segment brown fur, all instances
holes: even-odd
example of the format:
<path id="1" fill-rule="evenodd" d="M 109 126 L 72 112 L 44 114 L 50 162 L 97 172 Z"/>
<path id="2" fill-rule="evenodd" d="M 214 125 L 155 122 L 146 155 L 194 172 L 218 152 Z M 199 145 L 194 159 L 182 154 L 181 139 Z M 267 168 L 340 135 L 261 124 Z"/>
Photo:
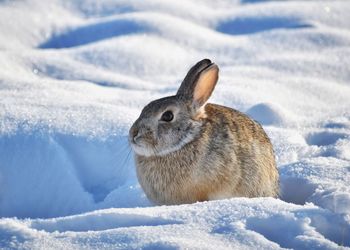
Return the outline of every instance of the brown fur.
<path id="1" fill-rule="evenodd" d="M 208 60 L 203 60 L 195 65 L 187 75 L 176 96 L 168 97 L 157 100 L 147 105 L 130 130 L 130 139 L 132 146 L 140 144 L 137 140 L 141 137 L 143 147 L 152 149 L 151 153 L 143 154 L 135 152 L 135 156 L 138 179 L 148 198 L 156 204 L 178 204 L 232 197 L 242 197 L 278 196 L 279 190 L 279 178 L 271 142 L 261 126 L 244 114 L 234 109 L 214 104 L 205 104 L 215 86 L 217 80 L 218 68 Z M 174 121 L 165 123 L 158 120 L 162 113 L 170 109 L 174 111 L 175 117 Z M 200 77 L 203 72 L 209 75 L 203 78 L 213 82 L 200 82 Z M 162 149 L 170 147 L 164 154 L 159 153 Z M 171 145 L 181 145 L 175 148 L 171 149 Z M 192 93 L 199 88 L 201 93 Z"/>
<path id="2" fill-rule="evenodd" d="M 195 140 L 187 144 L 181 149 L 162 157 L 154 156 L 150 157 L 136 156 L 137 173 L 140 183 L 148 197 L 157 204 L 175 204 L 190 203 L 218 198 L 241 197 L 278 196 L 278 176 L 272 146 L 269 139 L 259 124 L 240 112 L 229 108 L 213 104 L 207 104 L 205 108 L 207 118 L 203 119 L 202 131 Z"/>

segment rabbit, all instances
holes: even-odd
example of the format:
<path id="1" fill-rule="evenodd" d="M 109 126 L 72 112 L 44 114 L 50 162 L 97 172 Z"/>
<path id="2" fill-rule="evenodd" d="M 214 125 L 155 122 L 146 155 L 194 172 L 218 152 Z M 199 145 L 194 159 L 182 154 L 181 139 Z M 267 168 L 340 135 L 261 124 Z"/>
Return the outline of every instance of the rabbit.
<path id="1" fill-rule="evenodd" d="M 134 152 L 137 176 L 140 184 L 149 200 L 158 205 L 169 205 L 182 204 L 235 197 L 261 197 L 265 196 L 278 197 L 279 191 L 279 176 L 276 164 L 272 145 L 261 125 L 244 114 L 228 107 L 206 103 L 213 91 L 218 80 L 219 67 L 208 59 L 203 59 L 193 66 L 187 74 L 175 95 L 155 100 L 146 105 L 139 116 L 130 129 L 129 134 L 129 142 Z"/>

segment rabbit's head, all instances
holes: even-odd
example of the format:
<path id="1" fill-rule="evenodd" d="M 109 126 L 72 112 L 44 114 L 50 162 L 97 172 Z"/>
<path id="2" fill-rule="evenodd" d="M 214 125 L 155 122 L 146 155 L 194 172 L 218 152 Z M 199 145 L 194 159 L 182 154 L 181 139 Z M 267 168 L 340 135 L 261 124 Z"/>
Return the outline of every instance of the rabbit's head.
<path id="1" fill-rule="evenodd" d="M 129 132 L 129 140 L 134 152 L 138 155 L 149 157 L 152 156 L 162 156 L 180 149 L 198 136 L 205 114 L 204 107 L 214 88 L 218 79 L 218 67 L 208 59 L 204 59 L 192 67 L 184 79 L 176 95 L 163 98 L 153 101 L 144 107 L 139 117 L 132 126 Z"/>

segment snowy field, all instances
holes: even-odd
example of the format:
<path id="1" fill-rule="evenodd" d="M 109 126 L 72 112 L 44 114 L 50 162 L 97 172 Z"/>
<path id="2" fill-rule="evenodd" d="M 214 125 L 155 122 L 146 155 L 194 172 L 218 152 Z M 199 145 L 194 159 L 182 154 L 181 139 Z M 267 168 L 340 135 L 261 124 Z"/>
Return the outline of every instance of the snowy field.
<path id="1" fill-rule="evenodd" d="M 192 1 L 131 0 L 76 1 L 2 0 L 0 7 L 0 249 L 235 249 L 350 249 L 350 1 L 268 1 L 246 0 Z M 149 202 L 137 182 L 132 155 L 127 140 L 128 128 L 138 116 L 143 106 L 154 99 L 174 94 L 187 71 L 194 63 L 203 58 L 209 58 L 218 64 L 221 70 L 219 82 L 210 101 L 235 108 L 246 113 L 263 124 L 273 143 L 281 179 L 281 199 L 265 198 L 238 198 L 185 205 L 156 207 Z"/>

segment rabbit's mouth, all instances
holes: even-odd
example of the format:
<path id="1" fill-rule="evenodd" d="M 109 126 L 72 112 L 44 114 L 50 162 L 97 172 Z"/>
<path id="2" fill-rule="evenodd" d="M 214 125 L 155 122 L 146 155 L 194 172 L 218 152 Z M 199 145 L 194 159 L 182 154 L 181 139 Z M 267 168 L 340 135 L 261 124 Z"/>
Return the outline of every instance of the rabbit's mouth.
<path id="1" fill-rule="evenodd" d="M 150 129 L 144 130 L 146 129 L 140 129 L 136 126 L 132 126 L 129 132 L 129 142 L 134 152 L 138 155 L 146 156 L 147 157 L 156 155 L 156 150 L 155 146 L 157 143 L 155 139 L 154 138 L 153 133 Z"/>
<path id="2" fill-rule="evenodd" d="M 149 142 L 139 133 L 138 133 L 135 135 L 129 136 L 129 141 L 130 145 L 134 152 L 138 155 L 149 157 L 150 156 L 154 156 L 155 154 L 154 149 L 152 148 L 156 147 L 152 145 L 155 143 Z"/>
<path id="3" fill-rule="evenodd" d="M 130 141 L 130 143 L 131 147 L 136 154 L 142 156 L 148 157 L 152 156 L 156 156 L 157 154 L 156 148 L 149 145 L 145 145 L 144 143 L 140 142 Z"/>

